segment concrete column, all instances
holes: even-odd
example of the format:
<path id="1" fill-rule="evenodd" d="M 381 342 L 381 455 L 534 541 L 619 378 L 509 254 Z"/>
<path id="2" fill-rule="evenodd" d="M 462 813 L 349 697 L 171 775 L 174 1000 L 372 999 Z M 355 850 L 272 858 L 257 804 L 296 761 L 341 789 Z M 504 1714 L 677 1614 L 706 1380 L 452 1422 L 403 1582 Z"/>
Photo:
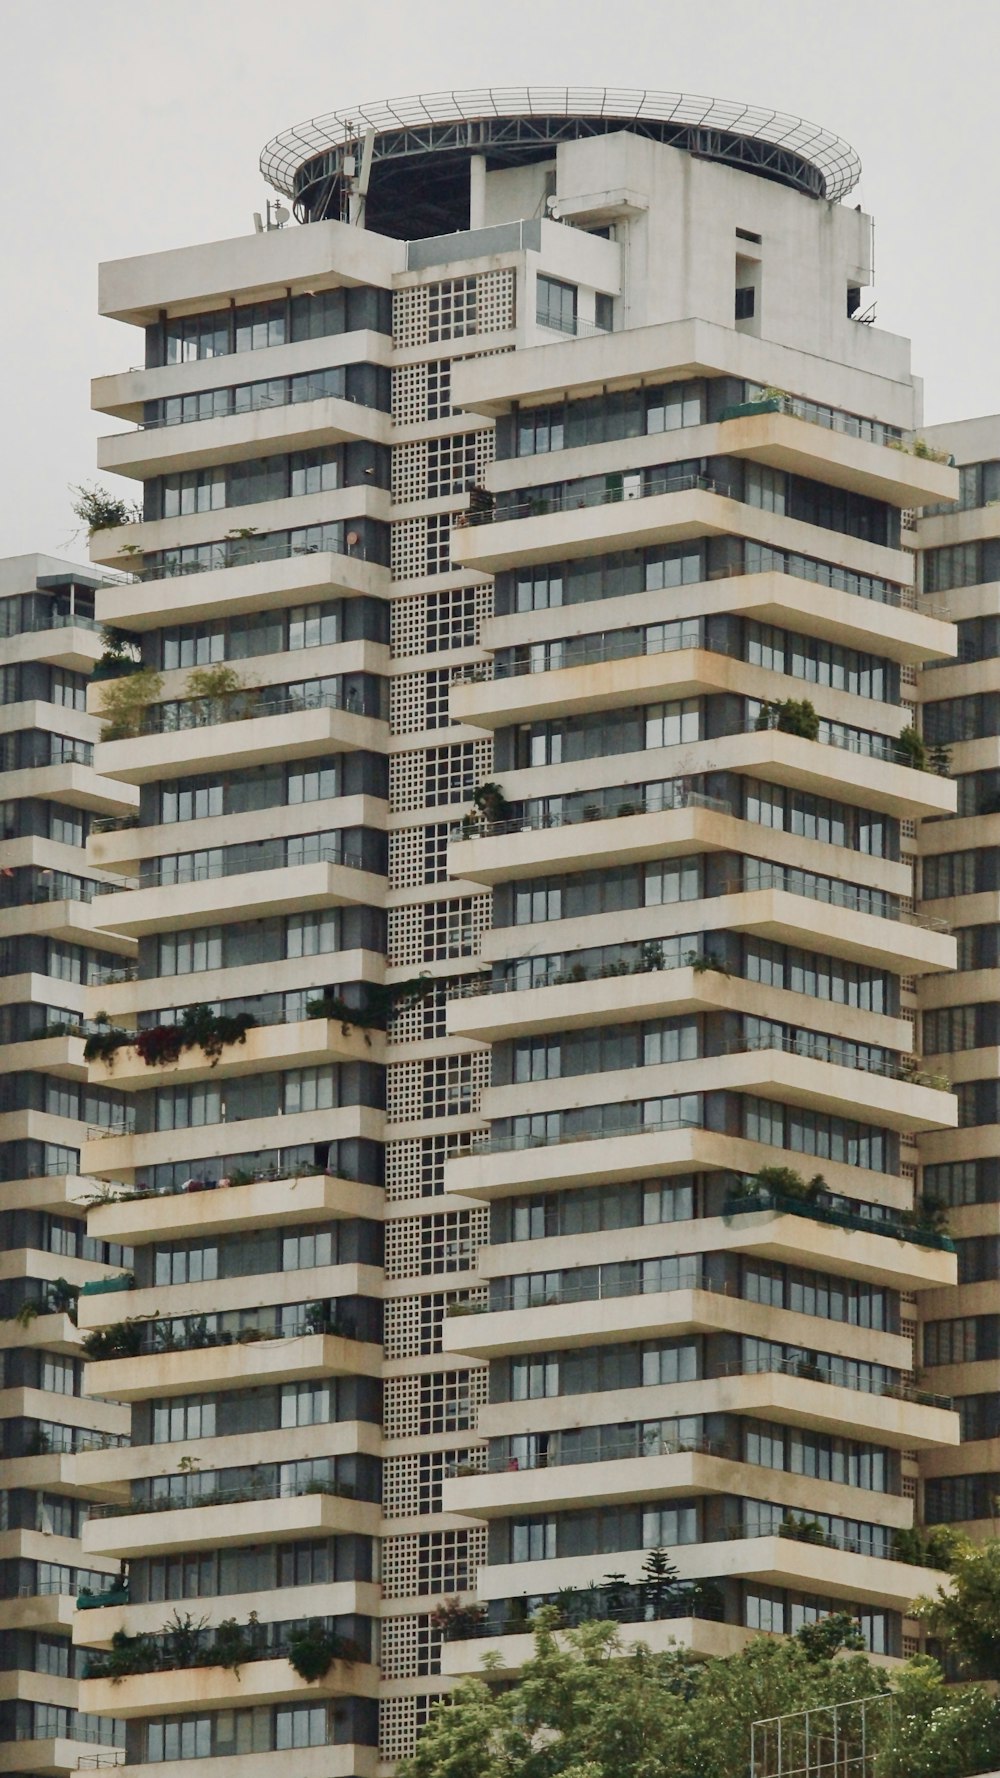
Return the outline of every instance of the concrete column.
<path id="1" fill-rule="evenodd" d="M 470 229 L 478 229 L 485 226 L 486 216 L 486 157 L 481 155 L 475 155 L 470 158 L 470 191 L 469 224 Z"/>

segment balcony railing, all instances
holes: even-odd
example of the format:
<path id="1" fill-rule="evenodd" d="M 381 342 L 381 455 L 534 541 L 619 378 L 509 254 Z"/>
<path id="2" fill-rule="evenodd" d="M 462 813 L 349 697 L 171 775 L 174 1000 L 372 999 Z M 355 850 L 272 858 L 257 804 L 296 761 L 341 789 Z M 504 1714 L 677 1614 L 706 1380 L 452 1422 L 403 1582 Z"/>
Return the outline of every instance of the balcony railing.
<path id="1" fill-rule="evenodd" d="M 688 808 L 699 808 L 729 815 L 734 813 L 733 806 L 728 800 L 689 788 L 686 779 L 667 780 L 667 789 L 643 795 L 640 791 L 633 795 L 619 788 L 610 793 L 617 799 L 615 804 L 588 803 L 578 812 L 554 812 L 528 809 L 520 815 L 488 822 L 486 829 L 488 837 L 505 834 L 554 829 L 593 821 L 641 814 L 671 812 Z M 595 795 L 608 795 L 605 791 Z"/>
<path id="2" fill-rule="evenodd" d="M 779 1193 L 763 1191 L 758 1194 L 732 1195 L 725 1201 L 722 1214 L 726 1216 L 762 1213 L 772 1215 L 790 1214 L 832 1226 L 947 1252 L 955 1252 L 954 1240 L 940 1230 L 922 1227 L 917 1223 L 904 1223 L 897 1217 L 890 1216 L 875 1218 L 821 1203 L 786 1196 Z"/>
<path id="3" fill-rule="evenodd" d="M 212 546 L 212 557 L 189 559 L 170 559 L 142 568 L 134 578 L 141 582 L 153 582 L 200 573 L 308 556 L 329 552 L 364 561 L 371 559 L 367 550 L 357 545 L 349 545 L 346 540 L 328 545 L 293 545 L 289 542 L 272 543 L 258 542 L 253 538 L 237 538 L 221 541 Z M 345 521 L 346 528 L 350 529 L 352 521 Z"/>
<path id="4" fill-rule="evenodd" d="M 566 1628 L 588 1621 L 611 1621 L 627 1625 L 692 1618 L 708 1621 L 724 1621 L 724 1599 L 714 1580 L 698 1582 L 628 1582 L 611 1588 L 600 1585 L 567 1589 L 537 1599 L 536 1606 L 551 1605 L 559 1609 L 561 1624 Z M 498 1600 L 485 1607 L 472 1607 L 455 1612 L 443 1632 L 445 1641 L 478 1640 L 528 1632 L 532 1626 L 523 1599 L 507 1601 Z"/>
<path id="5" fill-rule="evenodd" d="M 783 1374 L 834 1387 L 844 1388 L 861 1393 L 954 1411 L 955 1405 L 952 1398 L 925 1390 L 902 1377 L 886 1379 L 858 1370 L 834 1358 L 823 1357 L 810 1358 L 803 1354 L 798 1357 L 781 1359 L 766 1357 L 737 1359 L 722 1365 L 717 1374 L 724 1376 L 738 1376 L 768 1374 Z"/>
<path id="6" fill-rule="evenodd" d="M 123 879 L 123 886 L 129 888 L 185 885 L 194 882 L 228 878 L 278 869 L 291 869 L 318 862 L 334 863 L 350 869 L 361 870 L 368 868 L 361 854 L 335 845 L 319 845 L 302 849 L 302 855 L 289 860 L 283 846 L 256 858 L 241 862 L 239 869 L 227 870 L 211 864 L 181 864 L 166 865 L 153 862 L 145 866 L 139 879 Z"/>
<path id="7" fill-rule="evenodd" d="M 512 1457 L 503 1452 L 490 1451 L 485 1473 L 508 1473 L 566 1467 L 597 1462 L 640 1459 L 687 1454 L 699 1454 L 739 1461 L 739 1452 L 736 1446 L 724 1440 L 704 1438 L 674 1438 L 659 1435 L 649 1441 L 639 1434 L 623 1435 L 619 1438 L 598 1440 L 573 1447 L 566 1455 L 554 1440 L 547 1451 L 530 1453 L 526 1456 Z"/>
<path id="8" fill-rule="evenodd" d="M 721 886 L 719 893 L 725 895 L 751 893 L 774 890 L 797 895 L 824 905 L 833 905 L 864 914 L 869 917 L 883 919 L 945 934 L 951 933 L 951 926 L 942 918 L 891 904 L 885 893 L 838 883 L 831 879 L 824 884 L 824 891 L 821 895 L 795 883 L 783 881 L 776 875 L 770 880 L 762 874 L 759 881 L 745 878 L 730 879 Z M 885 899 L 887 905 L 865 906 L 868 896 Z"/>
<path id="9" fill-rule="evenodd" d="M 501 979 L 485 974 L 458 982 L 448 998 L 456 999 L 528 991 L 555 985 L 576 985 L 583 982 L 666 972 L 686 967 L 712 971 L 722 966 L 694 946 L 696 935 L 686 935 L 683 942 L 686 948 L 678 953 L 670 951 L 673 939 L 637 941 L 602 947 L 586 954 L 594 959 L 588 964 L 572 962 L 572 954 L 557 967 L 531 974 L 529 979 L 519 979 L 517 972 L 520 967 L 527 973 L 532 967 L 532 959 L 517 960 L 510 965 L 513 973 Z M 622 953 L 629 950 L 639 953 L 633 962 L 629 963 Z"/>
<path id="10" fill-rule="evenodd" d="M 493 1153 L 516 1152 L 543 1147 L 558 1146 L 570 1143 L 618 1139 L 628 1136 L 670 1132 L 682 1129 L 699 1129 L 705 1127 L 696 1119 L 679 1116 L 674 1119 L 639 1122 L 606 1130 L 584 1130 L 573 1132 L 541 1133 L 530 1132 L 505 1135 L 492 1134 L 487 1142 L 480 1144 L 473 1153 L 479 1155 Z"/>
<path id="11" fill-rule="evenodd" d="M 184 700 L 177 704 L 153 705 L 147 715 L 143 732 L 153 734 L 185 731 L 191 729 L 329 708 L 377 718 L 383 716 L 377 700 L 358 694 L 355 690 L 319 692 L 302 696 L 274 696 L 248 688 L 222 697 L 207 697 Z"/>
<path id="12" fill-rule="evenodd" d="M 944 1092 L 952 1092 L 951 1083 L 937 1074 L 923 1072 L 905 1060 L 866 1055 L 863 1050 L 813 1032 L 802 1032 L 795 1035 L 765 1032 L 757 1035 L 734 1038 L 728 1045 L 728 1053 L 735 1054 L 762 1051 L 778 1051 L 810 1060 L 878 1075 L 890 1080 L 925 1086 Z"/>
<path id="13" fill-rule="evenodd" d="M 528 656 L 515 660 L 471 663 L 454 670 L 452 683 L 475 683 L 551 672 L 578 666 L 698 649 L 709 653 L 738 658 L 736 649 L 721 648 L 716 641 L 709 642 L 703 635 L 687 633 L 674 637 L 644 639 L 640 633 L 625 633 L 621 641 L 606 641 L 597 645 L 579 646 L 571 640 L 532 644 Z"/>
<path id="14" fill-rule="evenodd" d="M 349 1499 L 359 1499 L 358 1488 L 347 1482 L 338 1484 L 333 1478 L 322 1482 L 310 1482 L 302 1486 L 286 1484 L 271 1488 L 253 1486 L 209 1489 L 180 1498 L 167 1494 L 124 1502 L 97 1503 L 88 1508 L 88 1521 L 145 1515 L 169 1511 L 187 1511 L 204 1507 L 227 1506 L 315 1496 Z"/>
<path id="15" fill-rule="evenodd" d="M 278 395 L 263 392 L 272 390 L 275 381 L 280 380 L 287 383 L 289 379 L 269 379 L 249 404 L 227 406 L 219 411 L 165 416 L 139 422 L 137 431 L 155 430 L 182 424 L 196 424 L 203 421 L 233 418 L 263 410 L 283 407 L 319 399 L 335 399 L 349 401 L 356 405 L 363 405 L 343 390 L 335 391 L 320 379 L 311 379 L 297 376 L 292 379 L 293 389 Z M 225 395 L 235 394 L 235 389 L 227 388 L 220 392 Z M 116 438 L 132 436 L 126 433 L 112 435 Z"/>
<path id="16" fill-rule="evenodd" d="M 481 1307 L 473 1306 L 469 1312 L 474 1315 L 596 1301 L 607 1301 L 645 1295 L 669 1294 L 685 1290 L 698 1290 L 739 1299 L 741 1292 L 726 1282 L 706 1278 L 702 1265 L 697 1260 L 685 1266 L 679 1266 L 674 1274 L 646 1285 L 642 1277 L 632 1277 L 612 1282 L 601 1278 L 561 1284 L 551 1288 L 539 1285 L 536 1290 L 512 1289 L 491 1291 L 489 1302 Z"/>
<path id="17" fill-rule="evenodd" d="M 541 495 L 516 503 L 499 502 L 493 510 L 471 509 L 467 516 L 468 525 L 475 526 L 487 523 L 554 515 L 562 512 L 629 502 L 658 495 L 700 490 L 735 500 L 740 499 L 740 493 L 735 487 L 705 473 L 643 477 L 635 492 L 627 491 L 620 487 L 610 490 L 606 488 L 562 495 Z"/>

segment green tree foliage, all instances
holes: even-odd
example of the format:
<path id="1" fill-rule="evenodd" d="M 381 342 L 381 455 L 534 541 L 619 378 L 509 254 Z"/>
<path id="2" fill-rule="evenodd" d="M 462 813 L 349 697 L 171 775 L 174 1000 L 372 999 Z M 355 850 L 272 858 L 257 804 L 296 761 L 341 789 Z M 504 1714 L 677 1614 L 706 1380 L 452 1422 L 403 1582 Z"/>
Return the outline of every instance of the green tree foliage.
<path id="1" fill-rule="evenodd" d="M 848 1613 L 833 1613 L 786 1639 L 755 1638 L 736 1656 L 706 1660 L 679 1649 L 652 1654 L 643 1644 L 626 1645 L 616 1624 L 592 1621 L 557 1633 L 558 1613 L 547 1607 L 534 1620 L 535 1655 L 502 1690 L 479 1678 L 466 1679 L 434 1712 L 412 1758 L 401 1763 L 400 1778 L 713 1778 L 736 1778 L 750 1769 L 752 1723 L 763 1719 L 866 1698 L 877 1700 L 868 1715 L 867 1732 L 875 1757 L 865 1767 L 866 1778 L 962 1778 L 1000 1767 L 1000 1702 L 979 1685 L 948 1686 L 936 1661 L 919 1656 L 889 1674 L 862 1654 L 857 1621 Z M 976 1575 L 975 1645 L 982 1634 L 999 1567 L 980 1562 Z M 791 1721 L 783 1728 L 787 1769 L 799 1764 L 794 1738 L 806 1731 Z M 670 1585 L 669 1572 L 652 1576 L 657 1585 Z M 486 1657 L 486 1667 L 499 1674 L 498 1657 Z"/>
<path id="2" fill-rule="evenodd" d="M 749 1768 L 751 1725 L 756 1719 L 817 1705 L 884 1693 L 886 1677 L 863 1656 L 848 1651 L 857 1637 L 853 1620 L 830 1619 L 823 1647 L 814 1635 L 812 1641 L 756 1639 L 739 1656 L 704 1661 L 681 1650 L 652 1654 L 642 1643 L 627 1648 L 616 1624 L 594 1622 L 554 1635 L 554 1614 L 547 1608 L 535 1620 L 535 1654 L 509 1689 L 493 1691 L 486 1680 L 466 1679 L 433 1715 L 412 1758 L 401 1766 L 401 1778 L 674 1778 L 677 1773 L 706 1778 L 728 1778 Z"/>
<path id="3" fill-rule="evenodd" d="M 962 1541 L 950 1552 L 951 1581 L 948 1591 L 940 1587 L 933 1597 L 918 1599 L 913 1609 L 932 1635 L 955 1657 L 964 1671 L 980 1679 L 1000 1680 L 1000 1540 L 994 1539 L 979 1546 Z"/>
<path id="4" fill-rule="evenodd" d="M 135 737 L 142 733 L 149 707 L 159 698 L 163 683 L 162 676 L 151 668 L 143 667 L 129 675 L 111 679 L 102 684 L 100 710 L 104 723 L 100 738 L 105 741 Z"/>

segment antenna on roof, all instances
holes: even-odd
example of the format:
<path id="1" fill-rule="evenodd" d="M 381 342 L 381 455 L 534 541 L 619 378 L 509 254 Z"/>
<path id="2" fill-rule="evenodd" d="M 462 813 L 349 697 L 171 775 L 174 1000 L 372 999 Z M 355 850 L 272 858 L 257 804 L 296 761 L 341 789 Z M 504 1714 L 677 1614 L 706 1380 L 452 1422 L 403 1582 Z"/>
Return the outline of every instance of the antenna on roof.
<path id="1" fill-rule="evenodd" d="M 360 166 L 351 184 L 349 219 L 353 226 L 364 227 L 367 196 L 370 180 L 376 134 L 375 130 L 370 129 L 364 134 Z"/>

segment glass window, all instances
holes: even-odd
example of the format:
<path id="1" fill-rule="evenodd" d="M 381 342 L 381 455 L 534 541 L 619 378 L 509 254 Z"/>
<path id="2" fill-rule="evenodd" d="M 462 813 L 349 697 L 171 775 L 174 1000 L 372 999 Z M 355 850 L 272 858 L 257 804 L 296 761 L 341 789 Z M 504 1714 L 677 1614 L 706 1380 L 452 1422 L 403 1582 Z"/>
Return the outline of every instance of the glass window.
<path id="1" fill-rule="evenodd" d="M 338 601 L 325 604 L 318 603 L 290 608 L 288 616 L 288 650 L 294 650 L 339 642 L 341 638 L 340 605 Z"/>
<path id="2" fill-rule="evenodd" d="M 536 282 L 536 318 L 538 325 L 572 335 L 577 332 L 577 287 L 549 277 L 539 275 Z"/>
<path id="3" fill-rule="evenodd" d="M 290 958 L 334 952 L 339 948 L 340 914 L 337 909 L 326 909 L 287 917 L 286 927 L 286 956 Z"/>

